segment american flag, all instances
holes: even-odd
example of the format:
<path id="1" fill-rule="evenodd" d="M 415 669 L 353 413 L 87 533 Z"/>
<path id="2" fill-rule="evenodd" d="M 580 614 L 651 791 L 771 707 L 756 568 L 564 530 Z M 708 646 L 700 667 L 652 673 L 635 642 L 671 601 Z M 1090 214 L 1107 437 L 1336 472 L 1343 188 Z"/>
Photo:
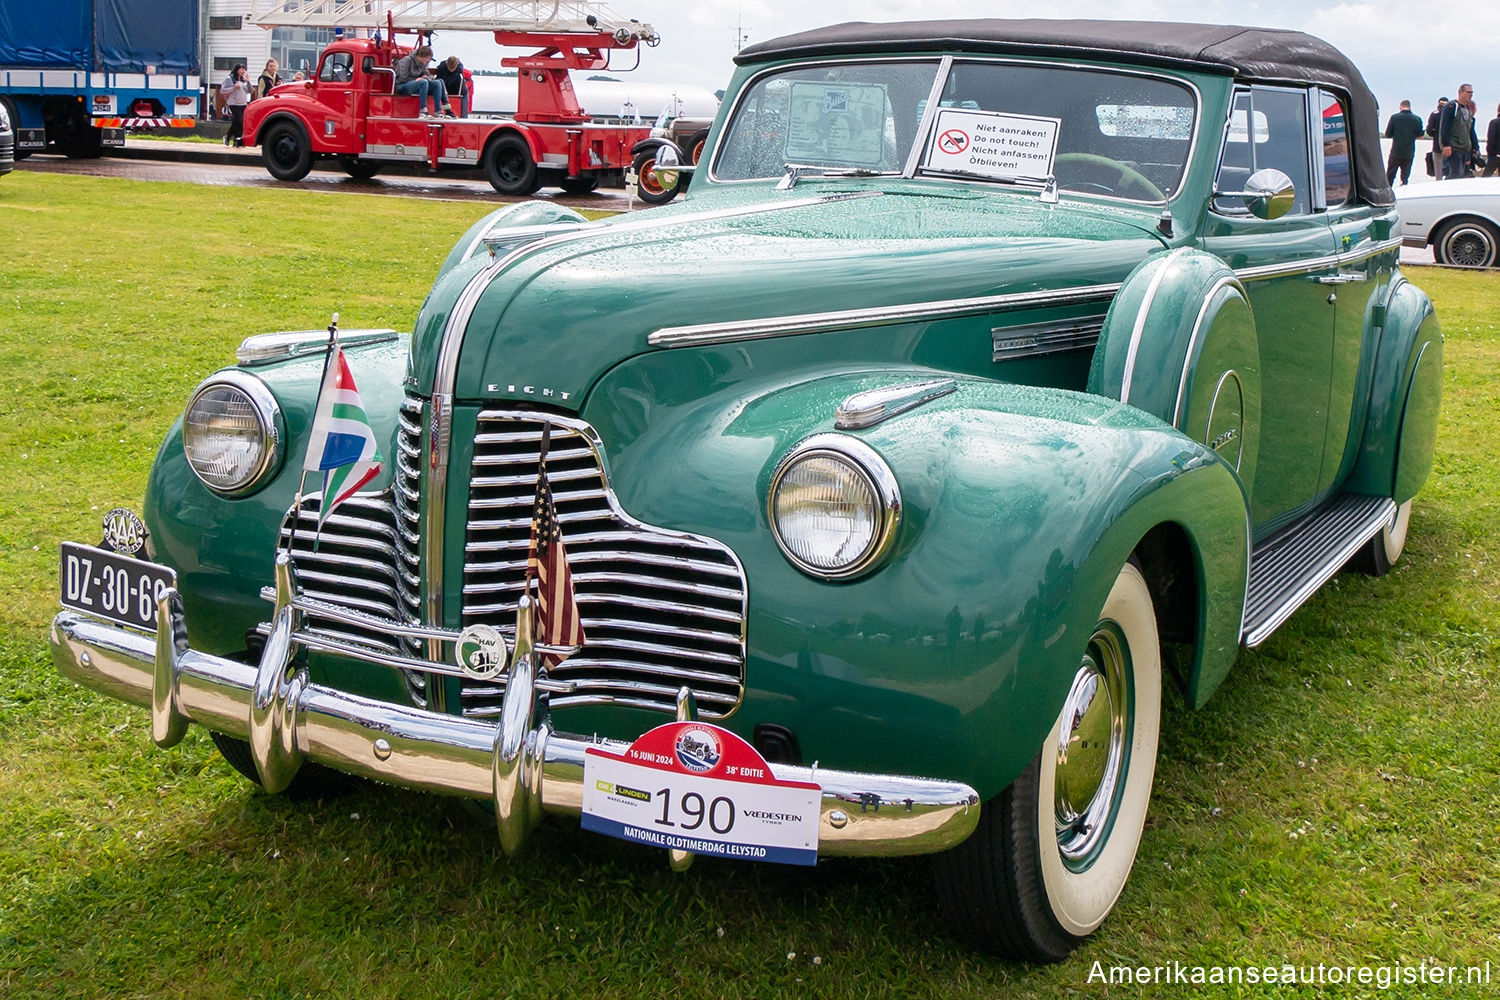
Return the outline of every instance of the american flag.
<path id="1" fill-rule="evenodd" d="M 554 646 L 582 646 L 586 641 L 545 463 L 550 439 L 550 425 L 545 425 L 540 448 L 538 473 L 526 573 L 528 591 L 534 578 L 538 583 L 538 616 L 536 638 L 539 643 Z M 554 666 L 565 658 L 561 655 L 549 654 L 543 658 L 547 666 Z"/>

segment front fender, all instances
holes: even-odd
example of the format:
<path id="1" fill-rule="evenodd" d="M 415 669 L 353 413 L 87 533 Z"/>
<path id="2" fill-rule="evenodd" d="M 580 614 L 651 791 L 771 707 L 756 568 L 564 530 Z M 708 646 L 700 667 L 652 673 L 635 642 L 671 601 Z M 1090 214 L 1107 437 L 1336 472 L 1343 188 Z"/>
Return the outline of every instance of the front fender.
<path id="1" fill-rule="evenodd" d="M 664 146 L 670 147 L 678 154 L 680 163 L 688 163 L 686 155 L 679 145 L 667 137 L 653 136 L 639 141 L 631 149 L 632 158 L 643 152 L 653 151 Z"/>
<path id="2" fill-rule="evenodd" d="M 261 488 L 242 496 L 225 497 L 207 488 L 188 465 L 183 448 L 181 417 L 174 422 L 158 452 L 149 477 L 143 516 L 150 530 L 155 560 L 176 569 L 194 649 L 228 656 L 245 649 L 245 631 L 267 619 L 269 607 L 259 597 L 260 588 L 272 582 L 272 562 L 280 525 L 296 494 L 324 361 L 320 353 L 280 363 L 239 368 L 261 379 L 275 397 L 284 419 L 285 437 L 278 468 Z M 391 480 L 396 429 L 409 337 L 390 342 L 345 351 L 385 461 L 382 473 L 367 489 L 384 489 Z M 308 490 L 322 489 L 315 473 L 308 481 Z"/>
<path id="3" fill-rule="evenodd" d="M 1352 492 L 1391 497 L 1399 504 L 1416 495 L 1432 469 L 1441 397 L 1443 336 L 1431 302 L 1421 290 L 1403 279 L 1395 283 L 1388 300 L 1372 380 L 1365 427 L 1354 469 L 1347 484 Z"/>
<path id="4" fill-rule="evenodd" d="M 928 370 L 803 371 L 795 383 L 773 376 L 725 381 L 714 392 L 674 393 L 689 373 L 714 364 L 710 354 L 686 350 L 643 356 L 612 370 L 585 402 L 582 415 L 599 430 L 610 456 L 612 481 L 623 508 L 649 523 L 710 535 L 732 546 L 745 568 L 750 592 L 746 699 L 733 724 L 745 733 L 762 723 L 777 723 L 797 733 L 806 759 L 968 780 L 987 797 L 1006 787 L 1035 756 L 1062 703 L 1111 584 L 1142 538 L 1159 524 L 1177 524 L 1189 542 L 1188 562 L 1205 578 L 1196 588 L 1200 664 L 1216 683 L 1237 649 L 1248 542 L 1243 496 L 1232 474 L 1212 453 L 1140 411 L 1086 394 L 960 378 L 955 393 L 855 434 L 881 454 L 900 482 L 904 513 L 890 556 L 880 568 L 857 580 L 832 585 L 802 575 L 781 555 L 770 534 L 765 498 L 774 466 L 791 446 L 810 434 L 830 431 L 836 404 L 857 391 L 939 374 Z"/>

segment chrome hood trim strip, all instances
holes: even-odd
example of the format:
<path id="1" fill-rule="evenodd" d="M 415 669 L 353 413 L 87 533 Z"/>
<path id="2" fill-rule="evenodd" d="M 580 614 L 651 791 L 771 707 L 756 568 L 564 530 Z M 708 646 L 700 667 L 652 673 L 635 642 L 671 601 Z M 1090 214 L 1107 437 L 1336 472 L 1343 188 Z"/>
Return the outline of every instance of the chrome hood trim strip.
<path id="1" fill-rule="evenodd" d="M 650 345 L 671 348 L 837 331 L 869 326 L 877 326 L 979 315 L 995 311 L 1109 299 L 1120 290 L 1120 282 L 1037 292 L 1025 292 L 868 308 L 664 328 L 655 331 L 647 338 Z"/>

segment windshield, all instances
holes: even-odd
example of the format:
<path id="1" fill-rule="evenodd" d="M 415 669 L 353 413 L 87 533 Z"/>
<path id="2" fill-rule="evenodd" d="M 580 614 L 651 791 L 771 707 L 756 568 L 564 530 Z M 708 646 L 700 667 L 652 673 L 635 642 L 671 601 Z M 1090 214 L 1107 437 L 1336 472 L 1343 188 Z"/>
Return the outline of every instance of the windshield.
<path id="1" fill-rule="evenodd" d="M 920 135 L 939 61 L 833 63 L 791 68 L 756 79 L 736 108 L 715 161 L 714 176 L 721 181 L 780 177 L 791 163 L 838 172 L 902 174 L 917 147 L 915 174 L 1004 182 L 1039 183 L 1053 176 L 1061 190 L 1158 203 L 1173 195 L 1182 181 L 1196 123 L 1196 99 L 1190 87 L 1163 78 L 1116 71 L 1050 65 L 985 61 L 954 61 L 942 86 L 938 106 L 925 133 Z"/>

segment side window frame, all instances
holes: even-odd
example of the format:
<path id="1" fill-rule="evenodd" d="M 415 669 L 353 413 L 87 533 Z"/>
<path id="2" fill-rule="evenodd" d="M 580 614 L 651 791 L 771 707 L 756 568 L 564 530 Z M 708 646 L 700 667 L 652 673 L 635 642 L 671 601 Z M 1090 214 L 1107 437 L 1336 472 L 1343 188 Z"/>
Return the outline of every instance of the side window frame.
<path id="1" fill-rule="evenodd" d="M 1349 99 L 1339 92 L 1322 87 L 1313 87 L 1308 90 L 1309 108 L 1309 123 L 1318 122 L 1318 137 L 1313 143 L 1313 165 L 1314 169 L 1312 185 L 1313 211 L 1320 212 L 1351 207 L 1357 203 L 1356 197 L 1354 144 Z M 1322 125 L 1324 106 L 1328 100 L 1338 101 L 1342 111 L 1345 125 L 1345 140 L 1348 169 L 1348 190 L 1343 201 L 1332 205 L 1327 203 L 1326 148 Z"/>
<path id="2" fill-rule="evenodd" d="M 1323 206 L 1324 194 L 1321 184 L 1322 168 L 1321 111 L 1314 117 L 1313 112 L 1315 88 L 1247 82 L 1236 83 L 1231 93 L 1214 174 L 1214 189 L 1218 191 L 1228 151 L 1230 131 L 1240 98 L 1245 96 L 1247 107 L 1247 135 L 1252 173 L 1260 167 L 1256 160 L 1255 125 L 1255 97 L 1257 93 L 1278 92 L 1298 95 L 1304 106 L 1303 139 L 1303 167 L 1308 186 L 1304 211 L 1290 213 L 1282 218 L 1303 218 L 1325 210 Z M 1210 212 L 1230 218 L 1253 217 L 1244 212 L 1229 210 L 1216 198 L 1210 198 Z M 1316 119 L 1319 123 L 1315 157 L 1312 123 Z"/>

